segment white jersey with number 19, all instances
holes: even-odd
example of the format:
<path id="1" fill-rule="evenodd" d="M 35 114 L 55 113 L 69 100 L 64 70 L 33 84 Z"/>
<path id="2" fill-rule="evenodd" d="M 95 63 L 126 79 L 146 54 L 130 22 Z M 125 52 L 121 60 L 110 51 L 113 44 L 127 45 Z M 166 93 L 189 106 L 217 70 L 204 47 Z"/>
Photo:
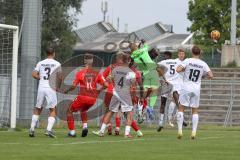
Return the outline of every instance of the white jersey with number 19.
<path id="1" fill-rule="evenodd" d="M 35 68 L 34 70 L 38 72 L 40 77 L 39 84 L 39 88 L 50 88 L 49 81 L 49 79 L 52 73 L 57 69 L 61 70 L 61 64 L 57 61 L 53 59 L 48 58 L 39 62 L 38 63 Z"/>
<path id="2" fill-rule="evenodd" d="M 201 82 L 202 76 L 208 73 L 210 70 L 209 66 L 203 61 L 199 59 L 193 58 L 189 58 L 185 60 L 184 59 L 183 64 L 182 62 L 181 66 L 186 69 L 185 70 L 183 80 L 183 89 L 187 91 L 197 93 L 195 94 L 200 94 Z"/>

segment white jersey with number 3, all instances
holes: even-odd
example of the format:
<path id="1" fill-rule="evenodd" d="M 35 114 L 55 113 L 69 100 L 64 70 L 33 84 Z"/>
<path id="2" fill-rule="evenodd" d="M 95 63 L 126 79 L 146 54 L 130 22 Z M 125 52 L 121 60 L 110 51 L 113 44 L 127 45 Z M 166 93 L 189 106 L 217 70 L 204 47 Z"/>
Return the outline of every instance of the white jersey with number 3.
<path id="1" fill-rule="evenodd" d="M 34 70 L 38 72 L 40 77 L 39 84 L 39 88 L 50 88 L 49 81 L 49 79 L 51 75 L 56 69 L 60 69 L 61 71 L 61 64 L 57 61 L 53 59 L 48 58 L 39 62 L 38 63 L 36 66 Z"/>
<path id="2" fill-rule="evenodd" d="M 185 70 L 183 80 L 183 89 L 187 91 L 197 93 L 199 94 L 200 92 L 201 84 L 201 80 L 203 75 L 207 74 L 210 70 L 209 66 L 203 61 L 199 59 L 193 58 L 189 58 L 185 60 L 184 60 L 182 64 L 181 65 Z"/>

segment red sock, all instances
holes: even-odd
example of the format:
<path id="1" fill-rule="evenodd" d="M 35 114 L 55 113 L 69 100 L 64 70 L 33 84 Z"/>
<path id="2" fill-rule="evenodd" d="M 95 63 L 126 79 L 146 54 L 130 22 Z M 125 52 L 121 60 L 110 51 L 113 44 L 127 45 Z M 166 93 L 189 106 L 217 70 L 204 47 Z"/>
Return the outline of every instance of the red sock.
<path id="1" fill-rule="evenodd" d="M 121 118 L 117 116 L 116 116 L 115 120 L 116 124 L 116 127 L 120 128 L 121 122 Z"/>
<path id="2" fill-rule="evenodd" d="M 133 120 L 131 126 L 134 130 L 135 131 L 137 132 L 139 129 L 137 125 L 136 121 Z"/>
<path id="3" fill-rule="evenodd" d="M 74 130 L 75 129 L 74 124 L 74 120 L 73 115 L 68 115 L 67 118 L 67 122 L 69 130 Z"/>

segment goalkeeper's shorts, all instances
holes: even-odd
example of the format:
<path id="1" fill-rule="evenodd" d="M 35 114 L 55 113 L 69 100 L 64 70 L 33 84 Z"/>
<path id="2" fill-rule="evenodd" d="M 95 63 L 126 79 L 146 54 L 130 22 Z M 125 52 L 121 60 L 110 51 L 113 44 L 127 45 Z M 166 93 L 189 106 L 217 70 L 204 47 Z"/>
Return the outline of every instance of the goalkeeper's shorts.
<path id="1" fill-rule="evenodd" d="M 148 88 L 154 89 L 158 89 L 160 87 L 159 76 L 157 71 L 156 70 L 152 70 L 148 72 L 144 75 L 142 76 L 144 77 L 143 82 L 143 86 L 145 90 L 150 89 Z"/>

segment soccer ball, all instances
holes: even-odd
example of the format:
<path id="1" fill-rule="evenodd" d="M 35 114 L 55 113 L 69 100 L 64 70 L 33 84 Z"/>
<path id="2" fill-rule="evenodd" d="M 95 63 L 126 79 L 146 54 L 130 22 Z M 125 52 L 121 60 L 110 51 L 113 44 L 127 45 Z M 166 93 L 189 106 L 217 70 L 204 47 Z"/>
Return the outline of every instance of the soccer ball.
<path id="1" fill-rule="evenodd" d="M 219 40 L 221 35 L 219 31 L 218 30 L 214 30 L 210 33 L 211 39 L 215 40 Z"/>

